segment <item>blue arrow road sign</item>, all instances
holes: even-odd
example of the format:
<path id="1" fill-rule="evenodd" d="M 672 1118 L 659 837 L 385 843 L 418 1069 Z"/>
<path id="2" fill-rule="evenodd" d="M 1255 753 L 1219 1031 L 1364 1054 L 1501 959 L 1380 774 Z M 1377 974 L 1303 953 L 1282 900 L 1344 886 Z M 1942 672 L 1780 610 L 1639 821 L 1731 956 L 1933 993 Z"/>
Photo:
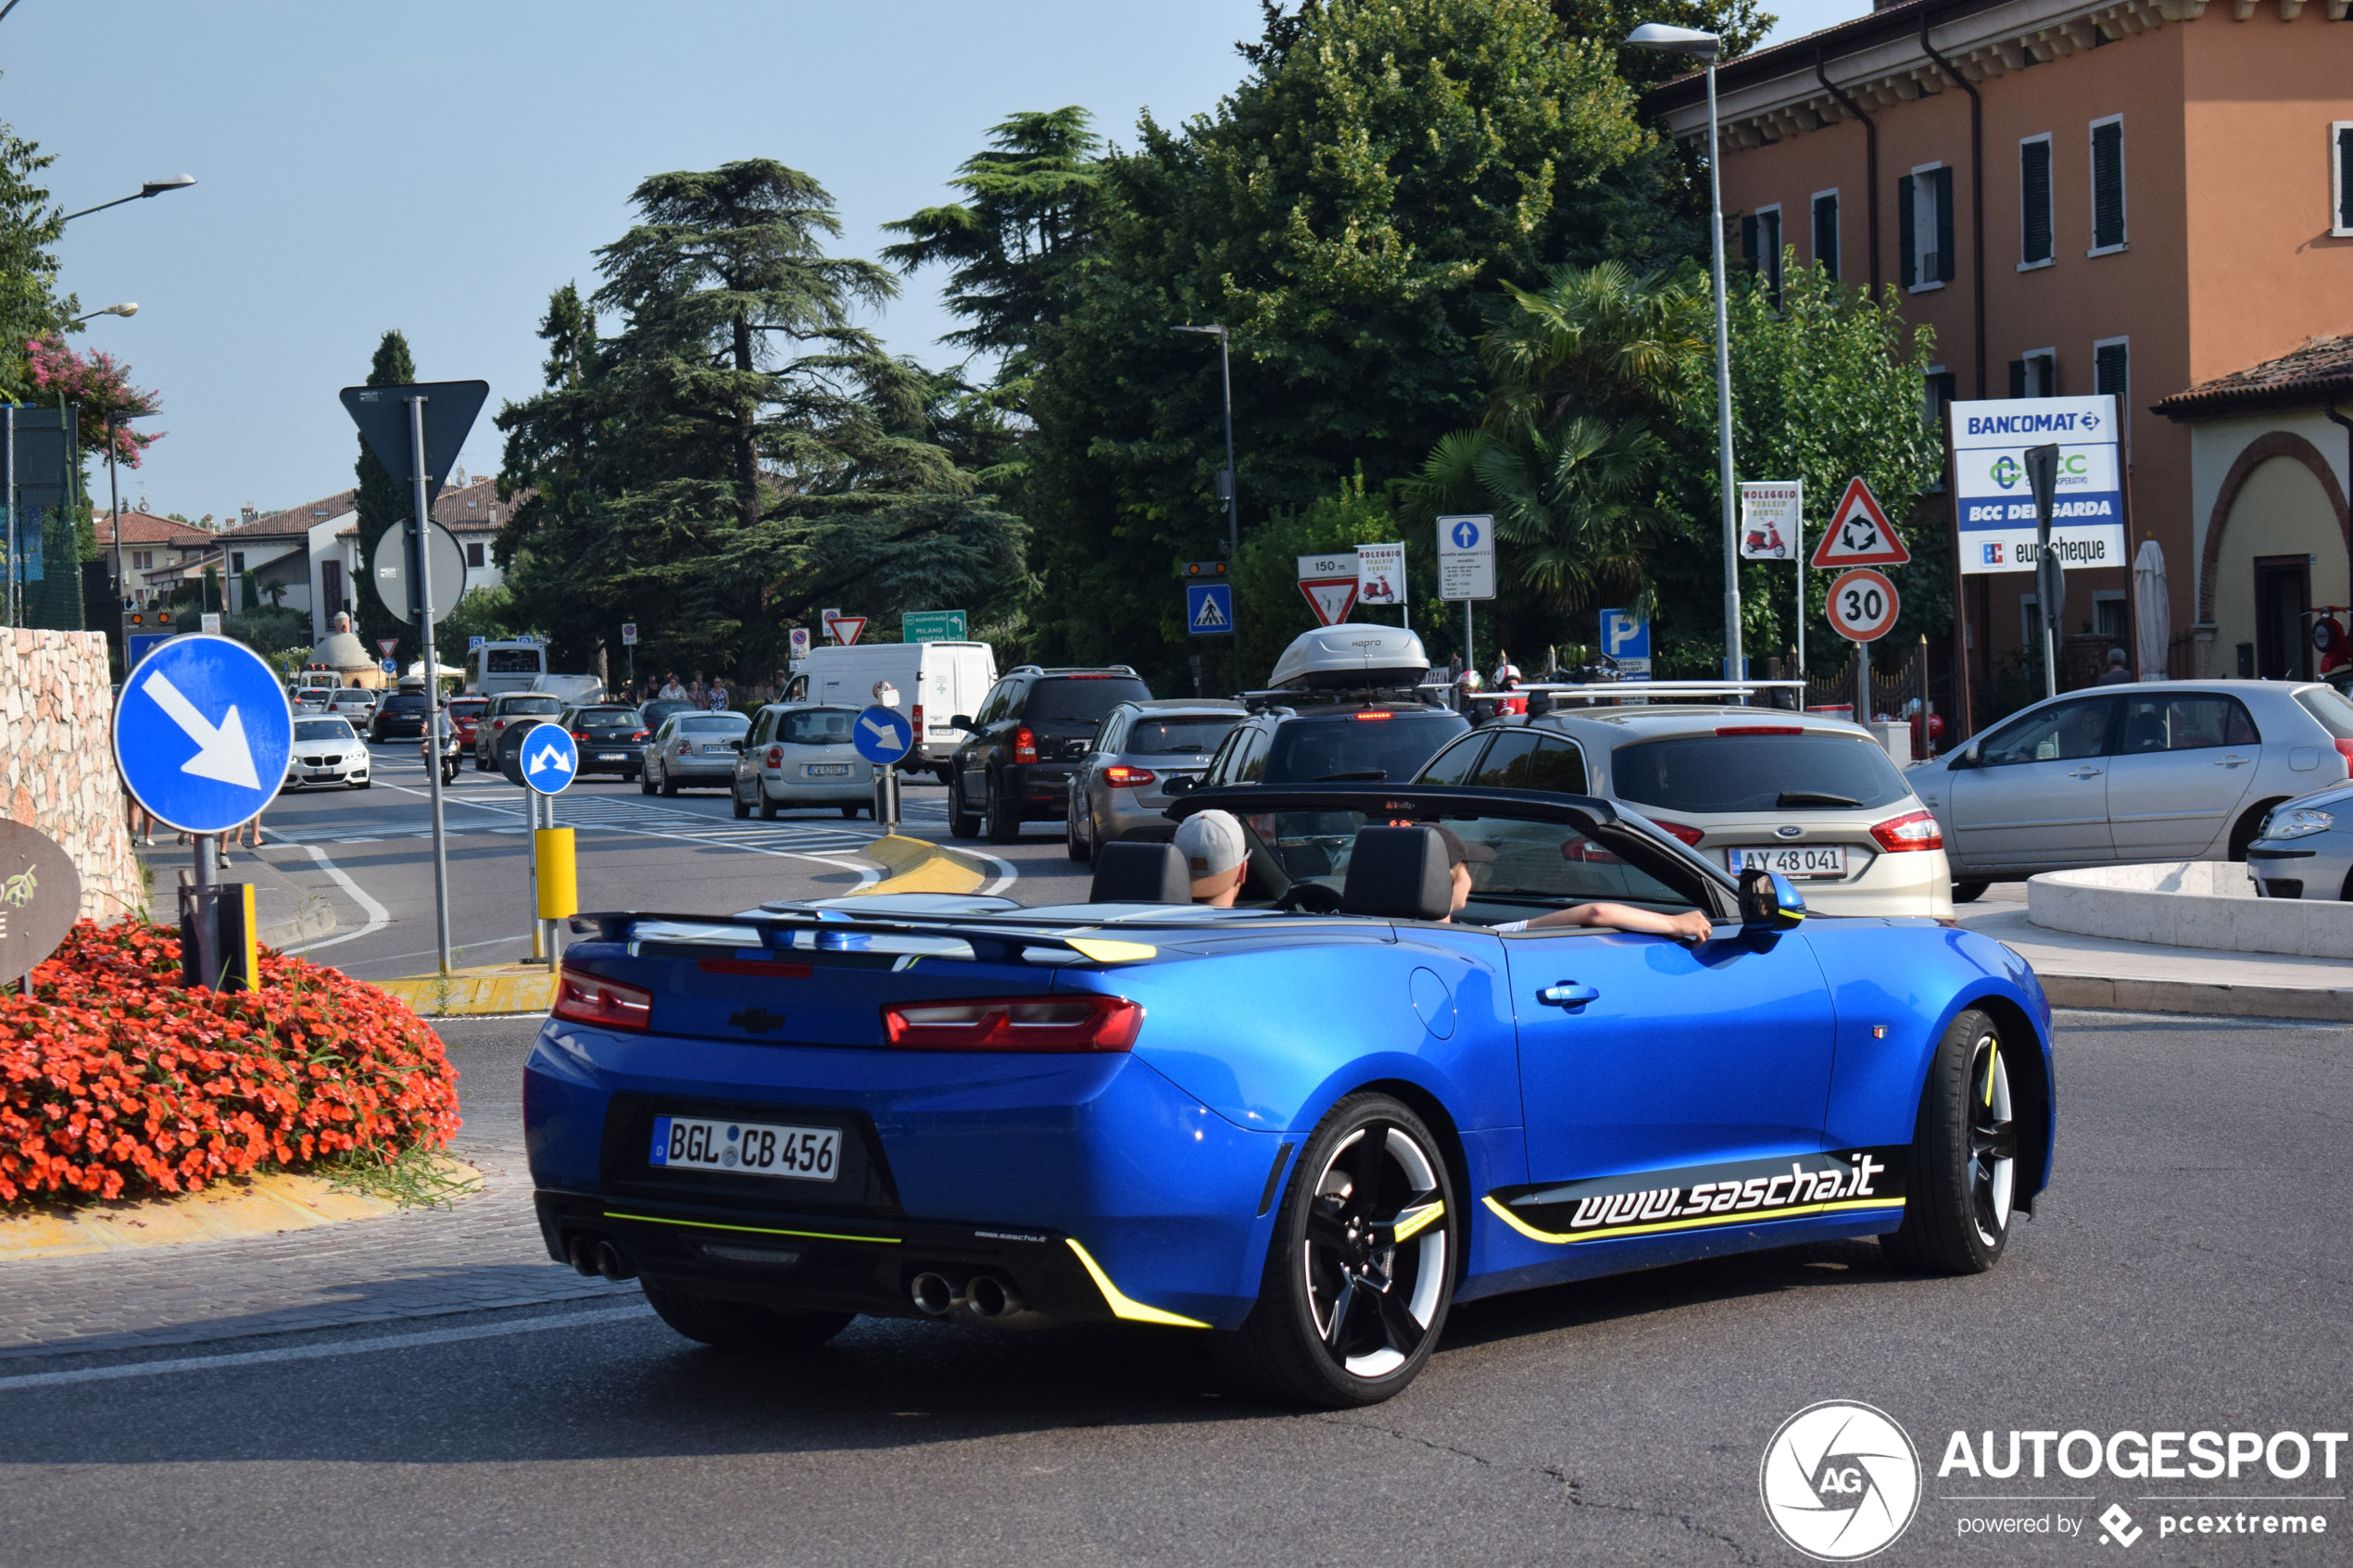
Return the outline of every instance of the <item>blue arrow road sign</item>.
<path id="1" fill-rule="evenodd" d="M 283 782 L 292 742 L 292 714 L 285 693 L 271 666 L 245 646 L 220 635 L 181 634 L 157 646 L 135 667 L 116 707 L 111 734 L 118 764 L 132 793 L 159 822 L 179 831 L 214 834 L 250 820 L 270 801 Z"/>
<path id="2" fill-rule="evenodd" d="M 1231 584 L 1225 583 L 1189 583 L 1185 585 L 1188 630 L 1190 634 L 1227 634 L 1234 631 Z"/>
<path id="3" fill-rule="evenodd" d="M 1472 518 L 1466 517 L 1457 519 L 1452 531 L 1453 541 L 1458 549 L 1468 550 L 1477 548 L 1479 543 L 1481 532 L 1478 521 Z"/>
<path id="4" fill-rule="evenodd" d="M 912 747 L 914 737 L 911 721 L 895 709 L 875 704 L 862 709 L 853 726 L 853 742 L 860 755 L 871 762 L 883 765 L 893 764 L 904 758 Z"/>
<path id="5" fill-rule="evenodd" d="M 579 759 L 577 748 L 570 734 L 555 723 L 542 723 L 531 727 L 522 746 L 522 770 L 526 785 L 537 793 L 549 797 L 561 792 L 577 777 Z"/>

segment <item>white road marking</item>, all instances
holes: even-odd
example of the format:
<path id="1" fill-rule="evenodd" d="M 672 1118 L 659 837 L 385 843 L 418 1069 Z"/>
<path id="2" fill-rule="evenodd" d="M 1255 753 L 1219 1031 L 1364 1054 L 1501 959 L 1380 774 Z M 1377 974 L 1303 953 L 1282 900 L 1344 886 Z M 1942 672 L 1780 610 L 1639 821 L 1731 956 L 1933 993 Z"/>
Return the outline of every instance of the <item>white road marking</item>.
<path id="1" fill-rule="evenodd" d="M 529 1333 L 634 1321 L 651 1321 L 649 1310 L 640 1302 L 624 1306 L 505 1323 L 276 1348 L 271 1349 L 161 1360 L 0 1377 L 0 1392 L 329 1358 L 477 1340 Z"/>
<path id="2" fill-rule="evenodd" d="M 358 903 L 367 918 L 367 923 L 359 930 L 282 949 L 286 955 L 306 953 L 371 935 L 386 927 L 391 920 L 388 911 L 344 872 L 333 864 L 323 851 L 315 846 L 300 845 L 301 848 Z"/>

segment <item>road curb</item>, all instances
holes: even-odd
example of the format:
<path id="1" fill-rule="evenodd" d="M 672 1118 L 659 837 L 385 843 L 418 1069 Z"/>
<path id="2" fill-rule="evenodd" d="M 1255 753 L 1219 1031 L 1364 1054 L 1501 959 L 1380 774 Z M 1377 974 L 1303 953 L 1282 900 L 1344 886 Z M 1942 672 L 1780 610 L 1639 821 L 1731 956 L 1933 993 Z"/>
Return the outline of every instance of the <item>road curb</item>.
<path id="1" fill-rule="evenodd" d="M 883 880 L 859 890 L 860 896 L 902 893 L 969 894 L 976 892 L 999 874 L 995 867 L 963 851 L 893 833 L 866 845 L 858 853 L 882 866 L 887 874 Z"/>
<path id="2" fill-rule="evenodd" d="M 404 1000 L 420 1015 L 427 1018 L 497 1014 L 544 1014 L 552 1008 L 556 996 L 556 976 L 547 968 L 535 963 L 478 966 L 433 974 L 366 982 Z"/>
<path id="3" fill-rule="evenodd" d="M 2055 973 L 2037 969 L 2037 977 L 2051 1003 L 2057 1007 L 2189 1014 L 2220 1017 L 2252 1017 L 2324 1022 L 2353 1022 L 2353 989 L 2251 985 Z"/>
<path id="4" fill-rule="evenodd" d="M 322 1176 L 270 1173 L 222 1182 L 192 1194 L 68 1209 L 52 1209 L 0 1217 L 0 1265 L 16 1261 L 83 1256 L 128 1249 L 277 1234 L 398 1213 L 401 1207 L 391 1200 L 338 1187 Z M 445 1173 L 459 1180 L 478 1179 L 479 1172 L 454 1160 L 445 1160 Z"/>

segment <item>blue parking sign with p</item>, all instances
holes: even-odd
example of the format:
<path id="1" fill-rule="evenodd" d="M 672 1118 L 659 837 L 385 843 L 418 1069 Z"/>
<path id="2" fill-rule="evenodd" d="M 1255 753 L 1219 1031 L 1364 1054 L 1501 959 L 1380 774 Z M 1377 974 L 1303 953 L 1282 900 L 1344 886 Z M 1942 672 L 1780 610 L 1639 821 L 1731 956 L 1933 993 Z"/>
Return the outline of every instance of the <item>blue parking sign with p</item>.
<path id="1" fill-rule="evenodd" d="M 1600 613 L 1601 652 L 1623 667 L 1630 667 L 1646 673 L 1651 662 L 1650 622 L 1625 609 L 1604 608 Z"/>

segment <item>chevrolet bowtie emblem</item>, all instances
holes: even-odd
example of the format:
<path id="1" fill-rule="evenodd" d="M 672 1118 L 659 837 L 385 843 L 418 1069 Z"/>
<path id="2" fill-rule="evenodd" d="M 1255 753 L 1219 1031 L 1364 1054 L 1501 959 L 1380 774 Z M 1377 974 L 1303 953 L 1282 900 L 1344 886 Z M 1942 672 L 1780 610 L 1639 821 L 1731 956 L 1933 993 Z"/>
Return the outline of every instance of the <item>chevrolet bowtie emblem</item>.
<path id="1" fill-rule="evenodd" d="M 770 1014 L 763 1009 L 756 1007 L 729 1015 L 727 1022 L 752 1034 L 764 1034 L 779 1027 L 786 1022 L 786 1015 Z"/>

